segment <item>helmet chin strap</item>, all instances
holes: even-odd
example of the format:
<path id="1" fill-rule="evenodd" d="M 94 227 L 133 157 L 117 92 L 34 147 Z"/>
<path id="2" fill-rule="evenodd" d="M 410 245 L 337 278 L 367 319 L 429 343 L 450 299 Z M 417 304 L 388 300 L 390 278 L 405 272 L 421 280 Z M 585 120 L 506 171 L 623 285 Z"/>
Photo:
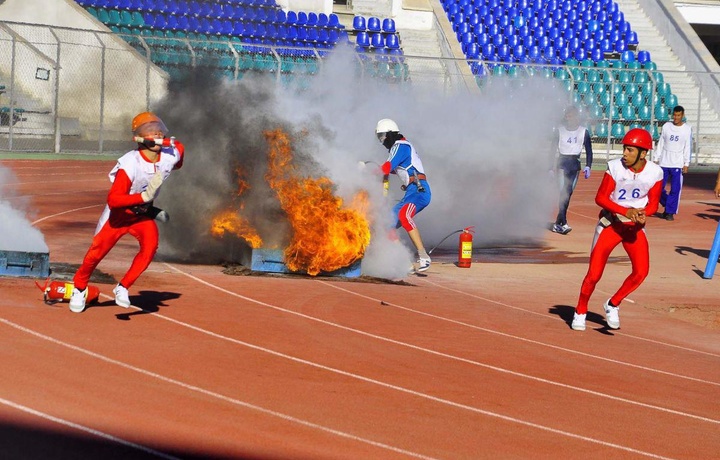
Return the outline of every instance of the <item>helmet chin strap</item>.
<path id="1" fill-rule="evenodd" d="M 636 166 L 636 165 L 641 159 L 640 155 L 642 150 L 638 149 L 638 153 L 635 162 L 631 165 L 628 167 L 633 168 Z"/>
<path id="2" fill-rule="evenodd" d="M 390 131 L 392 132 L 388 132 L 383 143 L 383 144 L 388 150 L 393 146 L 397 139 L 399 139 L 402 137 L 399 133 Z"/>

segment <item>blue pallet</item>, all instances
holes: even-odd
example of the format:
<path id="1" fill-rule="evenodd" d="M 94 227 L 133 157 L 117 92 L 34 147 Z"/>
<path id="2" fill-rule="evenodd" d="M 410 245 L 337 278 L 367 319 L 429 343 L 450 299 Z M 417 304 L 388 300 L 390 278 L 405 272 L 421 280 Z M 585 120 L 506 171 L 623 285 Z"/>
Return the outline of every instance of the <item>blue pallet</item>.
<path id="1" fill-rule="evenodd" d="M 307 274 L 304 272 L 291 271 L 286 265 L 284 259 L 284 251 L 281 249 L 276 249 L 254 248 L 251 253 L 250 268 L 252 271 L 272 273 L 293 274 Z M 331 272 L 321 272 L 316 276 L 336 276 L 349 278 L 353 278 L 361 276 L 361 259 L 348 266 Z"/>
<path id="2" fill-rule="evenodd" d="M 0 276 L 28 277 L 45 278 L 49 276 L 50 269 L 49 262 L 49 253 L 24 252 L 16 251 L 0 250 Z"/>

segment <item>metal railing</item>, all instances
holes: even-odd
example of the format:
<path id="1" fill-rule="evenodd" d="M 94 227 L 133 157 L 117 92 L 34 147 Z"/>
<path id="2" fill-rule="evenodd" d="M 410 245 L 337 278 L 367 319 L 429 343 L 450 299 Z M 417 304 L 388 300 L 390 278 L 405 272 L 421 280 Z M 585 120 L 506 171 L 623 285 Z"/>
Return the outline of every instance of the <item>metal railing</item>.
<path id="1" fill-rule="evenodd" d="M 280 84 L 303 90 L 322 69 L 329 56 L 342 50 L 274 46 L 193 35 L 156 33 L 145 35 L 111 33 L 17 23 L 0 22 L 0 150 L 12 151 L 83 152 L 122 152 L 127 146 L 125 124 L 134 113 L 148 109 L 165 95 L 168 82 L 194 71 L 208 72 L 223 78 L 239 80 L 249 73 L 265 74 Z M 720 121 L 703 97 L 703 81 L 714 81 L 719 75 L 684 72 L 675 81 L 687 81 L 687 87 L 673 88 L 665 81 L 671 72 L 649 66 L 628 65 L 620 61 L 584 62 L 571 65 L 512 64 L 396 54 L 357 53 L 349 48 L 354 68 L 346 78 L 378 79 L 393 85 L 431 85 L 447 92 L 465 92 L 479 98 L 490 88 L 503 85 L 510 95 L 514 86 L 534 77 L 551 80 L 569 104 L 577 105 L 590 132 L 599 158 L 617 153 L 619 141 L 629 127 L 645 127 L 657 138 L 661 125 L 670 118 L 669 111 L 678 103 L 685 107 L 687 120 L 694 128 L 693 163 L 720 163 Z"/>

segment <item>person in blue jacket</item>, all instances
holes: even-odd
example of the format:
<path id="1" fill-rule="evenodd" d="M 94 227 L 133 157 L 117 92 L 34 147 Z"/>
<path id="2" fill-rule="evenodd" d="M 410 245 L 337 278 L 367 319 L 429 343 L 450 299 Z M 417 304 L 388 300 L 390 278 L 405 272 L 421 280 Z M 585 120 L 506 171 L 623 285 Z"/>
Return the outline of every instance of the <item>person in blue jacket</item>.
<path id="1" fill-rule="evenodd" d="M 393 208 L 393 215 L 396 219 L 395 229 L 403 227 L 407 232 L 417 251 L 417 272 L 423 272 L 430 268 L 431 260 L 424 246 L 418 229 L 413 219 L 415 215 L 427 207 L 431 200 L 431 190 L 421 160 L 412 144 L 400 133 L 398 125 L 392 119 L 381 119 L 376 126 L 376 135 L 381 144 L 389 150 L 389 157 L 381 166 L 384 177 L 384 185 L 387 191 L 389 174 L 395 174 L 400 179 L 402 188 L 405 192 L 404 196 Z"/>

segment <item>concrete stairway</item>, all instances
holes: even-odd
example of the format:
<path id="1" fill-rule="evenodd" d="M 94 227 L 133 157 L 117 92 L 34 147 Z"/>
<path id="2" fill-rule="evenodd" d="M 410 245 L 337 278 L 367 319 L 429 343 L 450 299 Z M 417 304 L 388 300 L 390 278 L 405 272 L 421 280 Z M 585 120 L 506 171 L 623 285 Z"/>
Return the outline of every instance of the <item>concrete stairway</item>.
<path id="1" fill-rule="evenodd" d="M 711 108 L 692 75 L 686 72 L 686 68 L 648 16 L 635 0 L 616 0 L 627 21 L 631 24 L 633 30 L 637 32 L 639 41 L 639 50 L 647 50 L 663 75 L 665 82 L 669 83 L 672 91 L 677 96 L 679 105 L 684 106 L 687 121 L 693 128 L 695 134 L 696 148 L 696 156 L 694 160 L 700 163 L 714 163 L 720 161 L 717 155 L 720 145 L 720 118 L 715 110 Z"/>

